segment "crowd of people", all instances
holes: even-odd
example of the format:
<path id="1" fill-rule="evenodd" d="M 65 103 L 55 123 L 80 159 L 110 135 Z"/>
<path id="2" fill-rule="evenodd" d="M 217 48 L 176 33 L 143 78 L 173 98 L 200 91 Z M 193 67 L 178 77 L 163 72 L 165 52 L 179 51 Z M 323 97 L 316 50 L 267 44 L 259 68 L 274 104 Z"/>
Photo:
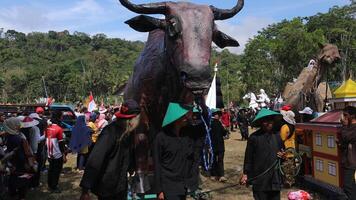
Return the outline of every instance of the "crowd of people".
<path id="1" fill-rule="evenodd" d="M 39 107 L 32 113 L 22 113 L 15 116 L 1 114 L 0 121 L 1 125 L 0 150 L 0 189 L 13 199 L 25 199 L 28 190 L 37 188 L 42 184 L 40 180 L 42 174 L 47 172 L 47 180 L 48 190 L 53 193 L 60 193 L 59 181 L 63 166 L 67 161 L 67 154 L 72 153 L 77 155 L 76 171 L 82 175 L 80 185 L 82 189 L 81 200 L 90 200 L 90 193 L 94 194 L 101 200 L 126 199 L 128 194 L 128 177 L 135 176 L 135 149 L 133 143 L 135 131 L 141 120 L 141 107 L 133 100 L 127 100 L 121 106 L 112 109 L 101 106 L 90 113 L 86 107 L 76 108 L 76 122 L 72 128 L 70 138 L 65 139 L 61 111 L 53 111 L 50 116 L 45 116 L 43 107 Z M 294 171 L 296 166 L 293 153 L 296 147 L 296 116 L 291 106 L 285 105 L 277 112 L 262 108 L 251 121 L 248 108 L 211 109 L 210 133 L 211 147 L 208 151 L 213 158 L 210 168 L 206 169 L 202 161 L 204 156 L 202 149 L 207 148 L 206 137 L 207 127 L 200 107 L 171 102 L 168 107 L 160 130 L 155 135 L 152 146 L 152 154 L 154 173 L 154 184 L 149 190 L 157 195 L 158 200 L 182 200 L 200 189 L 200 172 L 204 171 L 214 181 L 227 182 L 224 171 L 225 140 L 229 139 L 229 134 L 235 134 L 234 129 L 239 128 L 241 136 L 241 141 L 247 140 L 243 172 L 240 180 L 241 184 L 252 185 L 253 196 L 257 200 L 263 200 L 280 199 L 280 192 L 283 186 L 290 187 L 295 183 Z M 356 108 L 349 106 L 343 110 L 342 122 L 343 126 L 341 138 L 337 142 L 342 152 L 344 189 L 349 199 L 356 199 L 355 171 L 356 167 Z M 313 113 L 309 107 L 300 112 L 301 120 L 307 121 L 311 119 Z M 275 165 L 276 161 L 281 162 L 281 169 L 285 172 L 283 176 Z M 251 129 L 255 131 L 250 134 Z"/>
<path id="2" fill-rule="evenodd" d="M 45 115 L 45 111 L 44 107 L 37 107 L 32 114 L 27 111 L 23 111 L 18 113 L 0 113 L 0 200 L 7 196 L 11 199 L 25 199 L 27 193 L 30 189 L 35 190 L 42 184 L 40 180 L 43 173 L 47 173 L 47 180 L 48 190 L 53 193 L 62 193 L 58 185 L 63 166 L 67 161 L 67 153 L 77 153 L 77 164 L 76 169 L 79 173 L 83 173 L 88 157 L 104 127 L 114 120 L 113 112 L 119 109 L 115 107 L 108 109 L 102 106 L 97 110 L 90 112 L 84 107 L 79 107 L 75 109 L 76 121 L 69 136 L 63 130 L 69 126 L 63 122 L 63 112 L 58 110 L 51 111 L 50 115 Z"/>

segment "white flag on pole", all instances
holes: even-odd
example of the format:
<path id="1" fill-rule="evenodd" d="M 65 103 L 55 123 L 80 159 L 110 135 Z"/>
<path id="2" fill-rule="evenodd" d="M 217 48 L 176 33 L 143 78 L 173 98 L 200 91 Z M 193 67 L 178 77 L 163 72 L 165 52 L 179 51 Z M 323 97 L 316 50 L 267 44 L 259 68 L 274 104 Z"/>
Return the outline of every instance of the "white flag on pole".
<path id="1" fill-rule="evenodd" d="M 211 109 L 217 108 L 216 107 L 216 79 L 217 63 L 214 70 L 215 72 L 213 79 L 213 80 L 210 87 L 206 100 L 206 105 Z"/>

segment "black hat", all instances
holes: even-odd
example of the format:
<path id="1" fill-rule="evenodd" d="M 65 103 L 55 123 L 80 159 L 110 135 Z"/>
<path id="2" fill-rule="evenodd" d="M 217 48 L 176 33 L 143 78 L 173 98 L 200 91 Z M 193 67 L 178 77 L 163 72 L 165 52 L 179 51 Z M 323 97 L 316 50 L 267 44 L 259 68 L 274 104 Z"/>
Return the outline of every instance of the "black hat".
<path id="1" fill-rule="evenodd" d="M 140 107 L 136 101 L 132 99 L 127 99 L 122 105 L 119 112 L 116 112 L 115 115 L 117 118 L 121 118 L 128 119 L 132 118 L 136 116 L 141 112 L 141 108 Z"/>

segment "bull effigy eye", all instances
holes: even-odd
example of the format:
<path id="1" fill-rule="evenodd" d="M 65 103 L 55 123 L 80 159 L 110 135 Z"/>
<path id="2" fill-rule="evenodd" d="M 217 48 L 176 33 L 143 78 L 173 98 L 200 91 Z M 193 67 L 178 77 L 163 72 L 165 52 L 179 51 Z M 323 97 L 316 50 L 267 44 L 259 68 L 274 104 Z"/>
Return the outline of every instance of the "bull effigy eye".
<path id="1" fill-rule="evenodd" d="M 168 33 L 170 37 L 176 37 L 180 35 L 181 33 L 181 28 L 179 20 L 176 18 L 174 17 L 169 20 Z"/>

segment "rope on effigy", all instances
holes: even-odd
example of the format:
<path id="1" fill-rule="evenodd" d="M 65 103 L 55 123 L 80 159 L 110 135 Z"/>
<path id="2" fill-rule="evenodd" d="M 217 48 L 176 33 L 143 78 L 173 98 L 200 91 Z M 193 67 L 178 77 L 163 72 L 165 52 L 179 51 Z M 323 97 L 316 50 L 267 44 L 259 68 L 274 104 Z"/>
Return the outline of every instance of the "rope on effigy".
<path id="1" fill-rule="evenodd" d="M 206 122 L 203 116 L 201 114 L 201 118 L 204 124 L 206 132 L 205 143 L 203 150 L 203 157 L 204 167 L 207 172 L 210 168 L 211 169 L 214 157 L 213 154 L 211 138 L 210 131 L 211 131 L 210 126 L 210 121 Z M 208 120 L 211 119 L 211 112 L 208 108 Z M 208 152 L 207 149 L 207 148 L 209 148 Z"/>
<path id="2" fill-rule="evenodd" d="M 222 187 L 213 189 L 205 191 L 201 191 L 189 193 L 187 194 L 193 196 L 191 197 L 197 200 L 201 199 L 210 193 L 224 190 L 235 187 L 240 185 L 240 183 L 236 183 L 234 184 L 229 185 Z M 277 168 L 284 177 L 285 175 L 285 174 L 282 168 L 282 159 L 279 158 L 275 160 L 275 161 L 271 166 L 264 171 L 258 175 L 254 177 L 250 178 L 245 182 L 250 183 L 251 183 L 251 181 L 255 180 L 267 174 L 270 170 L 275 169 Z M 299 163 L 296 167 L 296 171 L 295 172 L 292 176 L 295 177 L 297 176 L 300 170 L 302 159 L 300 154 L 293 148 L 287 148 L 285 151 L 293 154 L 295 159 L 299 161 Z"/>
<path id="3" fill-rule="evenodd" d="M 194 192 L 188 193 L 192 198 L 198 200 L 203 198 L 204 199 L 203 197 L 205 197 L 210 194 L 210 193 L 224 190 L 235 187 L 240 185 L 240 183 L 236 183 L 234 184 L 229 185 L 222 187 L 213 189 L 204 191 Z M 276 167 L 280 161 L 280 159 L 277 159 L 270 167 L 260 174 L 254 177 L 247 180 L 247 183 L 251 183 L 250 182 L 263 176 L 268 173 L 268 172 Z"/>

